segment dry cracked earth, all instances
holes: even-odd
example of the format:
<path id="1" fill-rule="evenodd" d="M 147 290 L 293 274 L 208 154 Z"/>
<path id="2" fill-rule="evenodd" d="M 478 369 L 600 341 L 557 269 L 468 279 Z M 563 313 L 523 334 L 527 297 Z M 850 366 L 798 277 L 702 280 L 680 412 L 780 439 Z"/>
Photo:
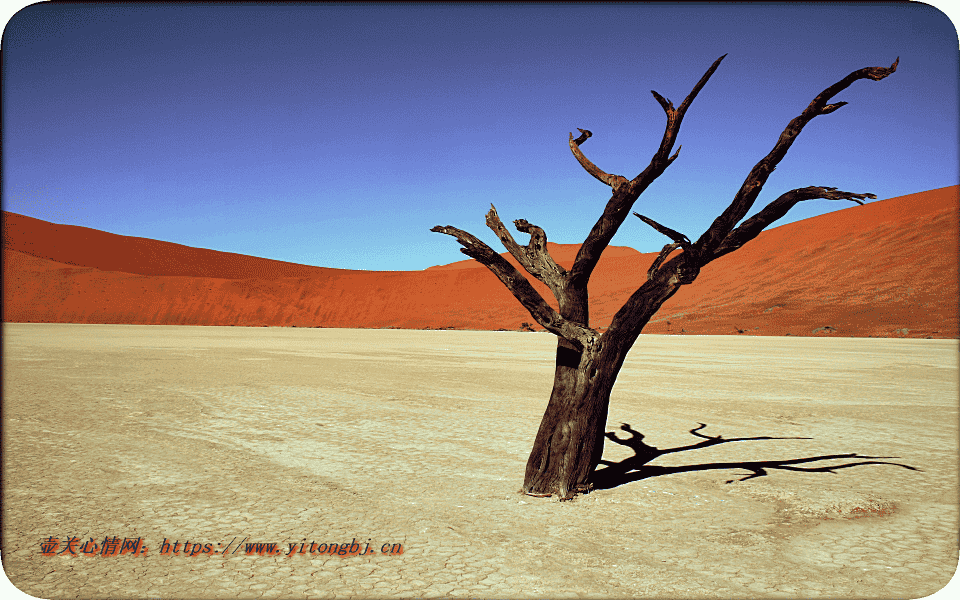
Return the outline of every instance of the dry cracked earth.
<path id="1" fill-rule="evenodd" d="M 596 491 L 565 503 L 518 494 L 525 462 L 551 386 L 554 337 L 536 333 L 25 324 L 3 324 L 3 567 L 18 589 L 40 598 L 540 598 L 919 598 L 935 593 L 953 577 L 958 561 L 958 341 L 954 340 L 641 336 L 614 389 L 608 424 L 607 471 Z M 353 541 L 366 554 L 349 556 Z"/>

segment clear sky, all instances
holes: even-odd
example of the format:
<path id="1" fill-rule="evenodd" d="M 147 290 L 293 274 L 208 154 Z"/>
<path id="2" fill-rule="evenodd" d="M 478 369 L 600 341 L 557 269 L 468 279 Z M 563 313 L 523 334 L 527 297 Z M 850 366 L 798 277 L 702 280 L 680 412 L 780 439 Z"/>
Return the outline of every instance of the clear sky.
<path id="1" fill-rule="evenodd" d="M 647 165 L 663 133 L 665 115 L 649 91 L 654 89 L 678 105 L 716 57 L 727 57 L 687 113 L 678 141 L 683 147 L 679 158 L 641 197 L 634 209 L 695 240 L 730 201 L 752 166 L 770 150 L 784 127 L 822 90 L 860 67 L 889 66 L 899 56 L 899 71 L 881 82 L 859 81 L 835 98 L 850 104 L 810 123 L 767 184 L 754 211 L 789 189 L 817 184 L 886 198 L 958 184 L 958 41 L 955 27 L 943 13 L 927 4 L 827 4 L 801 5 L 364 5 L 266 6 L 244 5 L 31 5 L 14 16 L 3 33 L 3 209 L 41 219 L 194 246 L 326 267 L 375 270 L 414 270 L 464 259 L 454 238 L 428 231 L 434 225 L 452 225 L 478 235 L 498 251 L 504 250 L 483 220 L 491 202 L 506 223 L 522 217 L 544 228 L 551 242 L 581 243 L 611 193 L 579 166 L 566 145 L 578 126 L 594 132 L 582 149 L 601 169 L 633 178 Z M 631 216 L 612 243 L 648 252 L 660 250 L 667 239 Z M 797 206 L 781 224 L 844 208 L 852 203 L 813 201 Z"/>

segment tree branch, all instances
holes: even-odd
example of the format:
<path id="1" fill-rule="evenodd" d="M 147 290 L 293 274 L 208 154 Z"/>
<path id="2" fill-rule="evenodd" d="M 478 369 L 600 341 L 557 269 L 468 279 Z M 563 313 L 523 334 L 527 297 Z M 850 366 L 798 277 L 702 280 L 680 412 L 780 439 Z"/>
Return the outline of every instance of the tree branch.
<path id="1" fill-rule="evenodd" d="M 680 248 L 688 252 L 692 243 L 686 235 L 664 226 L 649 218 L 634 212 L 637 217 L 660 233 L 672 239 L 674 243 L 665 245 L 655 260 L 649 268 L 647 274 L 648 281 L 653 279 L 659 267 L 675 249 Z"/>
<path id="2" fill-rule="evenodd" d="M 599 337 L 599 333 L 591 328 L 580 325 L 564 318 L 551 307 L 533 287 L 527 279 L 506 260 L 483 242 L 471 234 L 451 226 L 434 226 L 431 231 L 450 235 L 456 238 L 463 247 L 460 251 L 481 263 L 494 273 L 539 324 L 552 333 L 567 340 L 580 349 L 592 346 Z"/>
<path id="3" fill-rule="evenodd" d="M 685 113 L 696 97 L 719 66 L 721 61 L 725 58 L 726 53 L 714 62 L 677 109 L 673 109 L 673 104 L 655 91 L 650 90 L 668 117 L 668 123 L 660 147 L 651 164 L 652 167 L 655 162 L 667 160 L 664 168 L 677 158 L 679 151 L 679 147 L 674 155 L 669 158 L 667 156 L 671 150 Z M 646 170 L 633 180 L 632 184 L 637 185 L 648 171 Z M 661 174 L 657 173 L 654 179 Z"/>
<path id="4" fill-rule="evenodd" d="M 582 133 L 575 140 L 571 132 L 569 138 L 569 145 L 574 155 L 583 168 L 591 175 L 600 181 L 616 189 L 620 185 L 627 182 L 626 178 L 618 175 L 609 174 L 601 170 L 584 155 L 579 147 L 587 139 L 592 136 L 592 131 L 576 128 Z"/>
<path id="5" fill-rule="evenodd" d="M 665 245 L 653 263 L 648 269 L 647 276 L 648 281 L 654 278 L 659 267 L 674 250 L 681 246 L 679 243 L 673 243 Z"/>
<path id="6" fill-rule="evenodd" d="M 643 192 L 678 157 L 679 149 L 671 157 L 669 154 L 673 147 L 686 111 L 727 54 L 716 60 L 701 78 L 679 107 L 675 109 L 670 101 L 653 90 L 652 93 L 667 115 L 667 124 L 659 147 L 647 167 L 627 185 L 613 186 L 614 192 L 604 209 L 603 213 L 593 227 L 579 250 L 569 276 L 570 282 L 577 286 L 585 286 L 602 253 L 629 213 L 634 203 Z M 584 142 L 589 136 L 588 131 L 580 130 L 584 133 L 577 139 Z"/>
<path id="7" fill-rule="evenodd" d="M 817 116 L 831 113 L 845 105 L 845 102 L 826 104 L 830 99 L 859 79 L 869 79 L 878 81 L 895 72 L 899 61 L 899 57 L 890 68 L 872 67 L 860 69 L 851 73 L 819 94 L 798 117 L 794 118 L 786 127 L 771 152 L 754 166 L 732 202 L 697 241 L 693 248 L 693 255 L 709 259 L 738 222 L 745 216 L 752 206 L 769 176 L 784 157 L 796 138 L 807 123 Z"/>
<path id="8" fill-rule="evenodd" d="M 645 223 L 652 227 L 660 233 L 669 237 L 678 245 L 687 249 L 692 243 L 687 236 L 683 234 L 664 226 L 649 218 L 634 212 L 634 215 L 641 219 Z"/>
<path id="9" fill-rule="evenodd" d="M 547 285 L 558 299 L 562 293 L 563 281 L 566 271 L 555 262 L 549 254 L 546 245 L 546 235 L 542 228 L 535 226 L 522 219 L 514 221 L 518 230 L 531 235 L 530 241 L 526 247 L 522 247 L 517 243 L 501 221 L 493 204 L 486 216 L 486 224 L 498 237 L 513 257 L 532 275 Z"/>
<path id="10" fill-rule="evenodd" d="M 783 217 L 794 206 L 802 201 L 816 199 L 841 200 L 849 200 L 862 205 L 865 198 L 876 199 L 876 195 L 869 193 L 856 193 L 841 191 L 831 187 L 815 187 L 811 186 L 792 190 L 783 194 L 755 215 L 728 234 L 719 246 L 705 262 L 709 262 L 721 256 L 734 251 L 759 235 L 767 226 Z"/>
<path id="11" fill-rule="evenodd" d="M 532 237 L 525 248 L 525 252 L 528 258 L 542 270 L 546 271 L 551 275 L 555 274 L 561 278 L 566 275 L 566 270 L 555 262 L 555 261 L 549 253 L 547 246 L 547 238 L 543 229 L 530 223 L 524 219 L 516 219 L 514 224 L 518 231 L 529 234 Z"/>

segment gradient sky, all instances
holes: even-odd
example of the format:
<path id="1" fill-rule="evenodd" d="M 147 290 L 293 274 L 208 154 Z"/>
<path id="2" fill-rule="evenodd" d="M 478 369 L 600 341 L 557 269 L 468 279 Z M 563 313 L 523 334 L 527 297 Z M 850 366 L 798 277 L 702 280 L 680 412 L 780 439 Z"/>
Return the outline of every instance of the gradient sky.
<path id="1" fill-rule="evenodd" d="M 595 133 L 582 149 L 601 169 L 633 178 L 649 163 L 663 133 L 665 114 L 649 92 L 654 89 L 678 105 L 716 57 L 729 54 L 688 111 L 679 138 L 681 156 L 641 197 L 634 209 L 696 240 L 730 201 L 753 165 L 771 149 L 785 125 L 825 88 L 862 66 L 888 66 L 899 56 L 899 71 L 881 82 L 858 81 L 834 99 L 850 104 L 809 124 L 771 178 L 753 212 L 789 189 L 817 184 L 886 198 L 958 184 L 958 41 L 955 27 L 942 12 L 925 4 L 488 6 L 31 5 L 14 16 L 3 33 L 3 209 L 41 219 L 194 246 L 326 267 L 374 270 L 414 270 L 464 259 L 454 238 L 428 231 L 433 225 L 452 225 L 475 234 L 500 252 L 504 250 L 483 220 L 492 202 L 506 224 L 521 217 L 544 228 L 551 242 L 581 243 L 611 194 L 576 163 L 566 142 L 578 126 Z M 611 243 L 656 252 L 669 240 L 631 216 Z M 855 205 L 847 202 L 813 201 L 798 205 L 781 224 Z"/>

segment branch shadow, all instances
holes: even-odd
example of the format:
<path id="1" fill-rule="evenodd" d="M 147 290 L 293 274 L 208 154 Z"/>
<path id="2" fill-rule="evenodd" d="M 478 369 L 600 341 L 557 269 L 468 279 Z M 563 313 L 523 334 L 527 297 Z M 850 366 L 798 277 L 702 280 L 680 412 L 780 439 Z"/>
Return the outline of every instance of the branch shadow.
<path id="1" fill-rule="evenodd" d="M 827 455 L 781 460 L 710 463 L 672 467 L 647 464 L 655 459 L 666 454 L 700 449 L 724 443 L 766 440 L 799 439 L 814 439 L 807 437 L 781 437 L 761 436 L 723 439 L 721 435 L 709 436 L 698 432 L 707 426 L 703 423 L 689 431 L 693 435 L 704 440 L 700 442 L 675 448 L 659 449 L 643 442 L 644 436 L 624 422 L 620 428 L 631 436 L 621 440 L 615 432 L 606 432 L 605 437 L 614 442 L 631 448 L 635 455 L 618 462 L 600 461 L 606 468 L 595 470 L 590 479 L 594 490 L 609 489 L 633 482 L 654 477 L 685 472 L 727 469 L 739 469 L 751 471 L 749 475 L 736 479 L 726 480 L 727 484 L 768 475 L 767 469 L 795 471 L 833 473 L 840 469 L 873 464 L 882 464 L 898 466 L 915 471 L 922 470 L 911 466 L 877 459 L 890 459 L 899 457 L 868 456 L 855 453 Z M 857 461 L 838 465 L 802 467 L 792 465 L 835 459 L 862 459 Z"/>

